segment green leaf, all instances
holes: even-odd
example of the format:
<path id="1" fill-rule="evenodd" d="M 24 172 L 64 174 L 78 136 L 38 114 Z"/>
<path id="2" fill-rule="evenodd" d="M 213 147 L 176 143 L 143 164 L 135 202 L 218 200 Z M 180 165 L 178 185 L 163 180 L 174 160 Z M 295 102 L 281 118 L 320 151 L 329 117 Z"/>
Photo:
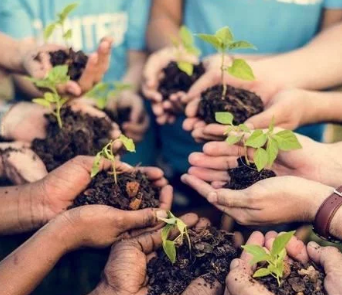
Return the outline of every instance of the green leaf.
<path id="1" fill-rule="evenodd" d="M 256 166 L 258 171 L 260 172 L 262 170 L 267 166 L 268 162 L 268 155 L 265 149 L 261 148 L 258 148 L 254 155 L 254 162 Z"/>
<path id="2" fill-rule="evenodd" d="M 60 106 L 62 107 L 67 101 L 68 103 L 69 98 L 65 97 L 66 98 L 62 98 L 60 101 Z"/>
<path id="3" fill-rule="evenodd" d="M 175 245 L 173 241 L 166 240 L 166 241 L 167 242 L 163 243 L 163 247 L 164 251 L 170 260 L 173 264 L 176 262 L 176 250 Z"/>
<path id="4" fill-rule="evenodd" d="M 273 137 L 277 142 L 278 144 L 278 148 L 283 151 L 289 151 L 299 149 L 303 148 L 302 147 L 295 134 L 295 133 L 289 130 L 284 130 L 275 134 Z"/>
<path id="5" fill-rule="evenodd" d="M 64 39 L 66 40 L 70 40 L 72 37 L 72 30 L 71 29 L 67 30 L 67 31 L 63 36 Z"/>
<path id="6" fill-rule="evenodd" d="M 233 123 L 234 116 L 231 113 L 227 112 L 216 112 L 215 114 L 215 118 L 216 122 L 217 122 L 224 125 L 232 125 Z"/>
<path id="7" fill-rule="evenodd" d="M 100 97 L 102 98 L 97 98 L 96 101 L 96 105 L 100 110 L 104 110 L 106 108 L 107 104 L 107 97 Z"/>
<path id="8" fill-rule="evenodd" d="M 253 259 L 250 264 L 253 265 L 257 263 L 262 261 L 266 261 L 269 256 L 269 255 L 265 250 L 263 247 L 256 245 L 246 245 L 241 247 L 248 253 L 252 255 Z"/>
<path id="9" fill-rule="evenodd" d="M 200 56 L 201 54 L 201 52 L 197 47 L 193 46 L 186 46 L 185 49 L 188 53 L 196 56 Z"/>
<path id="10" fill-rule="evenodd" d="M 182 236 L 184 235 L 184 234 L 187 230 L 187 226 L 181 219 L 177 218 L 177 220 L 176 224 L 179 231 Z"/>
<path id="11" fill-rule="evenodd" d="M 295 232 L 296 231 L 292 231 L 290 232 L 278 235 L 276 239 L 274 240 L 273 245 L 271 251 L 271 255 L 275 257 L 276 255 L 280 254 L 282 250 L 284 250 L 291 239 L 294 236 Z"/>
<path id="12" fill-rule="evenodd" d="M 238 136 L 232 135 L 230 135 L 226 140 L 226 141 L 229 145 L 233 145 L 237 143 L 242 139 L 243 135 Z"/>
<path id="13" fill-rule="evenodd" d="M 217 38 L 220 40 L 221 46 L 221 50 L 226 50 L 233 41 L 234 38 L 232 33 L 229 27 L 226 26 L 218 30 L 215 34 L 216 38 Z"/>
<path id="14" fill-rule="evenodd" d="M 167 240 L 170 232 L 173 228 L 173 225 L 167 224 L 162 230 L 161 235 L 163 244 L 166 243 Z"/>
<path id="15" fill-rule="evenodd" d="M 125 83 L 119 81 L 115 81 L 113 84 L 114 88 L 118 91 L 131 90 L 133 89 L 133 86 L 131 84 Z"/>
<path id="16" fill-rule="evenodd" d="M 194 40 L 193 36 L 191 32 L 187 27 L 183 25 L 180 30 L 180 37 L 183 44 L 186 47 L 193 45 L 194 41 Z"/>
<path id="17" fill-rule="evenodd" d="M 267 145 L 266 151 L 268 155 L 268 165 L 271 167 L 276 159 L 279 151 L 277 142 L 273 138 L 269 138 Z"/>
<path id="18" fill-rule="evenodd" d="M 242 59 L 234 59 L 232 66 L 228 67 L 227 69 L 228 73 L 234 77 L 244 80 L 251 81 L 255 80 L 255 79 L 252 68 L 248 65 L 246 61 Z"/>
<path id="19" fill-rule="evenodd" d="M 259 129 L 254 131 L 253 132 L 249 138 L 246 141 L 245 145 L 249 147 L 255 148 L 259 148 L 264 146 L 267 140 L 267 138 L 266 134 L 264 134 L 262 130 Z"/>
<path id="20" fill-rule="evenodd" d="M 42 98 L 34 98 L 36 99 L 31 100 L 35 103 L 39 105 L 43 106 L 47 108 L 50 108 L 51 106 L 50 102 L 49 102 L 46 100 Z"/>
<path id="21" fill-rule="evenodd" d="M 241 124 L 238 126 L 241 131 L 248 133 L 252 132 L 251 131 L 245 124 Z"/>
<path id="22" fill-rule="evenodd" d="M 54 86 L 58 84 L 62 84 L 67 82 L 71 79 L 70 78 L 67 74 L 68 74 L 68 65 L 59 65 L 61 66 L 56 66 L 49 71 L 47 79 L 52 83 L 54 84 Z"/>
<path id="23" fill-rule="evenodd" d="M 62 12 L 58 14 L 58 15 L 60 19 L 61 23 L 62 24 L 65 20 L 70 14 L 70 13 L 78 7 L 79 3 L 74 3 L 67 5 L 63 10 Z"/>
<path id="24" fill-rule="evenodd" d="M 261 268 L 259 269 L 254 273 L 253 277 L 256 278 L 263 277 L 267 276 L 271 274 L 270 270 L 265 268 Z"/>
<path id="25" fill-rule="evenodd" d="M 196 34 L 195 36 L 199 37 L 202 40 L 210 44 L 217 50 L 221 50 L 221 43 L 219 39 L 214 35 L 204 34 Z"/>
<path id="26" fill-rule="evenodd" d="M 180 70 L 184 72 L 189 76 L 192 76 L 193 74 L 194 67 L 193 64 L 192 64 L 188 62 L 183 61 L 179 61 L 178 63 L 177 61 L 177 65 Z"/>
<path id="27" fill-rule="evenodd" d="M 229 45 L 229 49 L 231 50 L 240 49 L 256 49 L 256 47 L 252 44 L 246 41 L 236 41 L 234 42 Z"/>
<path id="28" fill-rule="evenodd" d="M 56 27 L 55 23 L 52 23 L 48 25 L 44 30 L 44 41 L 47 42 L 49 38 L 50 38 L 54 31 Z"/>
<path id="29" fill-rule="evenodd" d="M 44 94 L 44 98 L 47 102 L 52 103 L 56 102 L 56 98 L 55 97 L 52 93 L 47 92 Z"/>
<path id="30" fill-rule="evenodd" d="M 91 178 L 95 177 L 99 172 L 100 167 L 100 163 L 102 156 L 102 152 L 99 152 L 95 157 L 91 171 Z"/>
<path id="31" fill-rule="evenodd" d="M 129 138 L 122 134 L 123 135 L 120 135 L 119 139 L 123 144 L 127 151 L 132 152 L 136 152 L 135 147 L 134 141 L 130 138 Z"/>

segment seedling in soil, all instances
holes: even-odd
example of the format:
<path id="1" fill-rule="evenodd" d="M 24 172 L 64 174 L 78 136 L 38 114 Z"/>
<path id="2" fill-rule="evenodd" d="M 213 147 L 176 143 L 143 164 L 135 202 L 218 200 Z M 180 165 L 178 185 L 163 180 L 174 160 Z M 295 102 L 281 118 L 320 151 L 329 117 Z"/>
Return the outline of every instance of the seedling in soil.
<path id="1" fill-rule="evenodd" d="M 160 220 L 165 222 L 166 224 L 161 233 L 163 249 L 165 253 L 173 264 L 176 262 L 176 256 L 177 258 L 176 249 L 176 245 L 182 245 L 184 240 L 184 237 L 186 237 L 190 251 L 191 249 L 191 243 L 186 224 L 180 219 L 176 217 L 170 212 L 168 212 L 168 218 L 164 219 L 165 218 L 160 218 Z M 177 229 L 180 233 L 174 240 L 170 240 L 168 239 L 171 231 Z"/>
<path id="2" fill-rule="evenodd" d="M 93 165 L 91 172 L 91 178 L 95 177 L 100 171 L 100 164 L 101 158 L 107 159 L 111 162 L 113 175 L 115 184 L 117 185 L 118 181 L 117 180 L 117 175 L 116 164 L 115 155 L 113 152 L 113 148 L 115 144 L 116 143 L 120 142 L 123 144 L 127 151 L 131 152 L 135 152 L 135 145 L 132 139 L 129 138 L 123 135 L 120 135 L 118 139 L 110 141 L 96 156 Z"/>
<path id="3" fill-rule="evenodd" d="M 245 154 L 245 159 L 247 164 L 250 164 L 247 154 L 247 149 L 251 148 L 255 149 L 253 160 L 259 172 L 268 166 L 271 167 L 278 156 L 279 151 L 289 151 L 303 148 L 302 147 L 295 134 L 289 130 L 283 130 L 274 134 L 274 117 L 272 120 L 267 131 L 264 132 L 262 129 L 258 129 L 251 131 L 244 123 L 237 126 L 233 125 L 234 117 L 230 112 L 215 112 L 215 118 L 217 122 L 227 126 L 227 129 L 223 135 L 227 135 L 226 142 L 230 145 L 241 143 L 244 148 Z M 234 131 L 234 134 L 229 134 Z"/>
<path id="4" fill-rule="evenodd" d="M 224 78 L 225 72 L 227 72 L 234 77 L 245 80 L 251 81 L 255 79 L 253 72 L 251 68 L 244 59 L 236 59 L 232 58 L 233 62 L 231 66 L 225 67 L 225 57 L 226 53 L 236 49 L 257 49 L 254 45 L 246 41 L 236 41 L 229 27 L 223 27 L 217 31 L 214 35 L 206 34 L 197 34 L 197 36 L 204 41 L 212 45 L 218 52 L 221 56 L 221 81 L 223 88 L 222 95 L 222 99 L 224 99 L 226 95 L 227 90 L 227 86 L 224 82 Z"/>
<path id="5" fill-rule="evenodd" d="M 285 233 L 278 236 L 274 241 L 272 248 L 270 252 L 266 252 L 264 248 L 258 245 L 246 245 L 241 247 L 248 253 L 251 254 L 253 258 L 250 264 L 255 265 L 259 263 L 265 264 L 265 267 L 260 268 L 254 273 L 253 277 L 258 278 L 268 276 L 270 275 L 277 279 L 279 286 L 281 285 L 281 281 L 284 275 L 285 265 L 284 260 L 287 254 L 286 247 L 289 242 L 296 232 L 294 231 Z"/>
<path id="6" fill-rule="evenodd" d="M 116 82 L 110 83 L 101 82 L 97 84 L 94 88 L 87 93 L 86 96 L 90 98 L 96 99 L 97 107 L 102 110 L 106 108 L 109 99 L 116 99 L 120 93 L 126 90 L 130 90 L 134 87 L 130 84 L 124 83 L 117 81 Z"/>
<path id="7" fill-rule="evenodd" d="M 33 99 L 34 103 L 41 105 L 51 110 L 53 115 L 56 117 L 59 127 L 62 128 L 63 124 L 61 117 L 61 110 L 63 106 L 67 103 L 69 97 L 63 97 L 58 94 L 57 89 L 57 85 L 64 84 L 70 80 L 70 77 L 67 75 L 68 71 L 68 66 L 57 66 L 52 69 L 44 79 L 38 80 L 40 79 L 27 78 L 32 82 L 39 88 L 43 88 L 47 89 L 52 92 L 46 92 L 42 98 L 37 98 Z"/>
<path id="8" fill-rule="evenodd" d="M 72 30 L 70 29 L 66 30 L 65 26 L 65 22 L 69 15 L 77 8 L 79 4 L 77 3 L 74 3 L 67 5 L 61 12 L 57 14 L 57 18 L 55 22 L 50 23 L 45 29 L 44 32 L 44 39 L 47 43 L 49 39 L 55 31 L 55 30 L 59 28 L 60 29 L 67 48 L 69 47 L 69 41 L 72 37 Z"/>
<path id="9" fill-rule="evenodd" d="M 177 53 L 177 65 L 180 70 L 184 72 L 189 76 L 192 76 L 194 71 L 194 65 L 191 63 L 185 61 L 181 61 L 182 55 L 185 52 L 192 55 L 198 56 L 202 53 L 201 52 L 195 45 L 193 36 L 191 32 L 186 26 L 182 26 L 179 33 L 179 40 L 175 38 L 172 38 L 172 42 Z"/>

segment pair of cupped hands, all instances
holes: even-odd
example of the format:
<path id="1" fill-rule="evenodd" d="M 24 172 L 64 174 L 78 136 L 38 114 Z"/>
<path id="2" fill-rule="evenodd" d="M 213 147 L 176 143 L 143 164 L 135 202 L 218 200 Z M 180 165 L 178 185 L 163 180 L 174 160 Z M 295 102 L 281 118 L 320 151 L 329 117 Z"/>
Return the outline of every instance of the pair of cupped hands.
<path id="1" fill-rule="evenodd" d="M 21 102 L 12 106 L 4 116 L 1 123 L 1 137 L 16 142 L 0 144 L 0 148 L 3 152 L 3 164 L 0 170 L 0 175 L 9 179 L 15 184 L 19 184 L 39 180 L 47 174 L 46 167 L 39 158 L 30 148 L 31 142 L 36 138 L 44 139 L 46 135 L 46 127 L 47 121 L 44 116 L 49 111 L 42 106 L 27 102 Z M 70 81 L 57 87 L 60 94 L 68 96 L 70 99 L 69 105 L 73 111 L 90 115 L 94 117 L 103 118 L 111 122 L 112 129 L 110 135 L 113 140 L 120 136 L 121 131 L 118 125 L 110 120 L 108 116 L 102 111 L 96 108 L 96 103 L 92 98 L 86 97 L 86 93 L 102 80 L 104 75 L 109 68 L 113 42 L 112 38 L 104 38 L 100 43 L 97 51 L 89 55 L 88 61 L 80 79 L 77 81 Z M 123 91 L 115 100 L 115 103 L 110 104 L 113 110 L 127 107 L 131 107 L 131 112 L 130 121 L 126 122 L 121 126 L 126 135 L 136 141 L 141 141 L 143 136 L 149 125 L 149 119 L 144 109 L 143 102 L 141 98 L 132 90 Z M 52 67 L 50 60 L 49 52 L 60 50 L 65 48 L 55 45 L 46 45 L 38 47 L 23 42 L 21 61 L 25 74 L 37 79 L 44 78 Z M 39 55 L 39 59 L 35 58 Z M 12 151 L 15 148 L 16 152 Z"/>

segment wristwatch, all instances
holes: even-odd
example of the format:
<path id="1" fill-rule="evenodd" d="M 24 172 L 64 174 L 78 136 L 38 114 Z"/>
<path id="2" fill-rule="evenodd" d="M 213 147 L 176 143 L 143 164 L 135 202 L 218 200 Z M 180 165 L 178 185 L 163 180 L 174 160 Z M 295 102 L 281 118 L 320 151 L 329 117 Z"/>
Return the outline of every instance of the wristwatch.
<path id="1" fill-rule="evenodd" d="M 342 205 L 342 186 L 336 189 L 335 189 L 333 193 L 325 200 L 318 210 L 315 218 L 313 230 L 320 238 L 334 243 L 338 243 L 342 242 L 332 236 L 329 232 L 331 222 L 336 213 Z"/>

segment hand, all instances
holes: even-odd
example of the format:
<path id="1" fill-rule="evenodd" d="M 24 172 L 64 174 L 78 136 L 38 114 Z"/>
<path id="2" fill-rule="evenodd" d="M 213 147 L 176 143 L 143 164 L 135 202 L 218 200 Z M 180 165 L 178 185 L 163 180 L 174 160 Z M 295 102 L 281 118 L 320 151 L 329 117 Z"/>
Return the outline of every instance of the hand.
<path id="1" fill-rule="evenodd" d="M 38 156 L 29 148 L 29 144 L 21 142 L 13 142 L 9 143 L 0 143 L 1 162 L 0 169 L 0 177 L 3 178 L 9 179 L 13 184 L 18 185 L 37 181 L 41 179 L 47 175 L 47 171 L 44 164 Z"/>
<path id="2" fill-rule="evenodd" d="M 291 175 L 305 178 L 331 186 L 336 187 L 340 184 L 342 165 L 339 155 L 340 144 L 325 144 L 316 142 L 307 137 L 297 134 L 296 135 L 303 148 L 302 149 L 286 152 L 279 152 L 278 156 L 271 169 L 279 176 Z M 203 146 L 203 153 L 194 153 L 190 155 L 189 160 L 190 164 L 195 167 L 190 168 L 189 173 L 209 182 L 216 181 L 227 182 L 229 178 L 227 170 L 236 167 L 238 162 L 236 160 L 239 156 L 244 155 L 243 147 L 237 145 L 231 146 L 224 142 L 209 142 Z M 253 149 L 248 149 L 248 157 L 253 159 Z"/>
<path id="3" fill-rule="evenodd" d="M 6 138 L 20 141 L 31 142 L 36 138 L 42 139 L 46 137 L 46 129 L 47 121 L 44 116 L 49 112 L 47 109 L 37 104 L 25 102 L 21 102 L 14 105 L 6 114 L 2 121 L 1 135 Z M 86 99 L 79 99 L 75 100 L 72 100 L 69 104 L 74 112 L 81 112 L 96 117 L 109 119 L 106 114 L 92 106 Z M 111 136 L 113 139 L 118 137 L 121 133 L 117 124 L 112 123 L 112 131 Z"/>
<path id="4" fill-rule="evenodd" d="M 233 218 L 240 224 L 247 225 L 262 225 L 279 224 L 300 221 L 313 222 L 320 206 L 329 195 L 333 192 L 333 188 L 308 180 L 292 176 L 270 178 L 258 182 L 248 188 L 243 190 L 217 189 L 200 179 L 194 176 L 185 174 L 182 178 L 182 181 L 193 188 L 217 208 Z M 277 206 L 282 203 L 281 207 Z"/>
<path id="5" fill-rule="evenodd" d="M 178 112 L 180 96 L 177 94 L 173 95 L 171 101 L 163 103 L 163 99 L 162 95 L 158 91 L 159 85 L 159 81 L 163 80 L 163 70 L 170 62 L 179 60 L 176 49 L 172 47 L 168 47 L 158 51 L 150 56 L 146 64 L 144 71 L 144 83 L 142 87 L 143 94 L 147 99 L 151 100 L 152 106 L 153 111 L 157 118 L 156 120 L 159 124 L 163 124 L 174 121 L 175 117 L 172 115 L 173 111 Z M 188 53 L 182 53 L 180 56 L 183 61 L 187 61 L 195 64 L 198 63 L 198 59 L 196 56 L 187 54 Z"/>
<path id="6" fill-rule="evenodd" d="M 142 99 L 138 94 L 133 91 L 128 90 L 121 93 L 116 97 L 110 100 L 107 108 L 112 111 L 116 111 L 120 112 L 120 110 L 126 108 L 130 108 L 131 110 L 129 121 L 124 123 L 122 126 L 125 135 L 131 138 L 136 142 L 142 141 L 143 137 L 149 126 L 149 118 L 146 112 L 144 107 L 144 103 Z"/>
<path id="7" fill-rule="evenodd" d="M 146 274 L 147 264 L 150 259 L 155 255 L 154 251 L 161 247 L 162 242 L 161 237 L 161 231 L 151 232 L 133 239 L 123 241 L 118 243 L 112 247 L 112 250 L 104 272 L 104 278 L 92 294 L 110 294 L 115 293 L 131 295 L 136 294 L 142 295 L 147 293 L 148 290 L 146 285 L 147 281 Z M 206 294 L 211 295 L 220 294 L 222 288 L 219 286 L 213 288 L 207 287 L 202 278 L 198 278 L 191 283 L 183 293 L 184 295 L 199 294 Z M 196 227 L 200 227 L 203 221 L 203 220 L 198 221 L 198 217 L 193 214 L 187 214 L 180 218 L 190 227 L 196 224 Z"/>

